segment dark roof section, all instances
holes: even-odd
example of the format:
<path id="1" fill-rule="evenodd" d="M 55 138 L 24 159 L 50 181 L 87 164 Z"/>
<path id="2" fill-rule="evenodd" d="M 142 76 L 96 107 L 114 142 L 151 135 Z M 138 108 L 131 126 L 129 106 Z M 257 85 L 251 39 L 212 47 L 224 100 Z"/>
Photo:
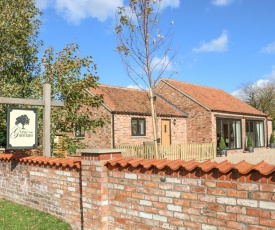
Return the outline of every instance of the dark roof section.
<path id="1" fill-rule="evenodd" d="M 159 83 L 165 83 L 178 90 L 184 94 L 192 100 L 200 104 L 206 108 L 214 111 L 244 114 L 263 116 L 266 117 L 267 115 L 258 110 L 237 98 L 230 94 L 220 89 L 208 87 L 187 83 L 169 79 L 162 79 Z"/>
<path id="2" fill-rule="evenodd" d="M 127 114 L 146 115 L 151 116 L 151 110 L 148 92 L 144 90 L 120 87 L 104 85 L 99 85 L 99 88 L 89 88 L 90 92 L 94 95 L 103 95 L 103 99 L 105 107 L 107 107 L 111 112 L 123 114 Z M 160 116 L 185 117 L 186 117 L 186 113 L 173 107 L 173 106 L 166 102 L 157 96 L 156 101 L 156 106 L 157 114 Z"/>
<path id="3" fill-rule="evenodd" d="M 210 160 L 201 163 L 194 160 L 190 161 L 178 160 L 171 160 L 163 159 L 159 160 L 151 159 L 151 160 L 140 158 L 139 159 L 135 158 L 119 158 L 106 162 L 105 165 L 120 166 L 124 168 L 130 166 L 134 168 L 138 168 L 140 166 L 146 169 L 153 167 L 155 167 L 160 170 L 165 169 L 163 168 L 168 167 L 172 170 L 177 170 L 183 168 L 189 172 L 199 167 L 203 172 L 209 172 L 214 169 L 218 169 L 222 173 L 227 173 L 232 170 L 236 170 L 242 174 L 247 174 L 255 170 L 261 174 L 266 176 L 271 174 L 275 172 L 275 165 L 271 165 L 263 161 L 255 165 L 245 162 L 247 161 L 242 161 L 237 164 L 230 163 L 226 160 L 220 163 L 214 162 Z"/>

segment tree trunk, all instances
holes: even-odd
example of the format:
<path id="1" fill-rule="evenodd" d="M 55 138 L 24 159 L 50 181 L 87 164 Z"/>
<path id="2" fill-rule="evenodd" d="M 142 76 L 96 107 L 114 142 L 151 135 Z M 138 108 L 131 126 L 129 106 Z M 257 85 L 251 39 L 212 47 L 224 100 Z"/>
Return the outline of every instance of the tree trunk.
<path id="1" fill-rule="evenodd" d="M 158 148 L 159 150 L 158 146 L 159 148 L 157 141 L 158 140 L 157 135 L 157 126 L 155 108 L 154 97 L 153 93 L 152 88 L 149 88 L 150 99 L 151 109 L 152 122 L 153 130 L 154 146 L 155 151 L 155 155 L 156 159 L 159 159 L 159 153 Z"/>

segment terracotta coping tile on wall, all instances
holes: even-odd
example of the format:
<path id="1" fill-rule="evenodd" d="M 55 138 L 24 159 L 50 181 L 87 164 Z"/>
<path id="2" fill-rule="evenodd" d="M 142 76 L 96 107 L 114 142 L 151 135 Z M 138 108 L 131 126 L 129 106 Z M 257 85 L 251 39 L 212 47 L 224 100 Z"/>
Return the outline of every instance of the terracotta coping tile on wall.
<path id="1" fill-rule="evenodd" d="M 75 167 L 79 169 L 81 168 L 81 161 L 79 160 L 70 159 L 66 158 L 59 158 L 35 156 L 24 156 L 22 155 L 20 156 L 16 154 L 0 154 L 0 161 L 7 160 L 18 160 L 19 162 L 26 163 L 30 163 L 46 165 L 48 164 L 54 166 L 58 167 L 59 166 L 68 167 L 72 168 Z"/>
<path id="2" fill-rule="evenodd" d="M 219 172 L 226 173 L 227 173 L 234 168 L 234 164 L 231 163 L 226 160 L 227 161 L 225 161 L 218 165 L 220 166 L 216 167 L 221 171 Z"/>
<path id="3" fill-rule="evenodd" d="M 259 163 L 254 167 L 254 171 L 255 170 L 259 171 L 262 175 L 268 175 L 275 171 L 275 166 L 273 165 L 268 164 L 263 161 Z"/>
<path id="4" fill-rule="evenodd" d="M 167 166 L 171 168 L 173 170 L 178 170 L 180 167 L 181 162 L 182 164 L 182 160 L 176 160 L 174 161 L 173 161 L 167 164 Z M 158 166 L 156 167 L 160 169 L 162 169 L 158 167 Z"/>
<path id="5" fill-rule="evenodd" d="M 128 164 L 130 160 L 133 160 L 133 158 L 126 158 L 120 157 L 118 158 L 117 158 L 113 160 L 108 161 L 109 164 L 113 166 L 115 166 L 119 161 L 120 160 L 128 159 L 128 161 L 129 159 Z"/>
<path id="6" fill-rule="evenodd" d="M 244 160 L 240 162 L 233 167 L 240 172 L 242 174 L 246 174 L 251 171 L 254 167 L 255 166 L 251 164 L 246 162 L 246 160 L 245 162 Z"/>
<path id="7" fill-rule="evenodd" d="M 155 165 L 157 169 L 162 169 L 166 167 L 167 163 L 167 159 L 163 159 L 159 161 L 155 164 Z"/>
<path id="8" fill-rule="evenodd" d="M 200 163 L 199 163 L 195 161 L 190 164 L 185 166 L 185 169 L 189 171 L 193 171 L 196 167 L 197 168 Z"/>
<path id="9" fill-rule="evenodd" d="M 134 159 L 128 162 L 128 163 L 132 165 L 133 168 L 137 167 L 141 164 L 139 163 L 145 159 L 141 158 L 137 158 L 139 159 Z"/>
<path id="10" fill-rule="evenodd" d="M 218 174 L 228 174 L 232 169 L 232 173 L 235 170 L 239 172 L 239 174 L 246 175 L 254 171 L 258 171 L 262 175 L 267 176 L 275 172 L 275 165 L 271 165 L 263 161 L 255 165 L 249 163 L 245 161 L 242 161 L 237 164 L 230 163 L 226 160 L 220 163 L 214 162 L 210 160 L 203 162 L 197 162 L 194 160 L 189 161 L 177 160 L 172 161 L 165 159 L 158 160 L 154 159 L 149 160 L 145 159 L 123 158 L 119 158 L 106 162 L 105 165 L 108 166 L 108 165 L 121 167 L 122 170 L 127 167 L 131 167 L 132 171 L 141 166 L 145 171 L 151 169 L 149 168 L 154 167 L 158 170 L 162 170 L 166 167 L 166 170 L 175 171 L 181 168 L 191 173 L 193 171 L 197 168 L 203 173 L 208 173 L 212 170 L 216 170 Z"/>
<path id="11" fill-rule="evenodd" d="M 151 160 L 147 160 L 143 163 L 142 161 L 141 164 L 145 169 L 148 169 L 152 167 L 152 166 L 156 166 L 156 164 L 160 161 L 158 161 L 154 159 L 149 159 Z"/>

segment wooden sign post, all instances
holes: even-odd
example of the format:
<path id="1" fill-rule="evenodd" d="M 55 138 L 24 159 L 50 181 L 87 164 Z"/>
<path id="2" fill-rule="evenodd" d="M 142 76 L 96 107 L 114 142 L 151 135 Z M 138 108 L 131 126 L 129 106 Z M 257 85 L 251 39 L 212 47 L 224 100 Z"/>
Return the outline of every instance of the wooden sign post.
<path id="1" fill-rule="evenodd" d="M 44 107 L 43 112 L 43 156 L 51 156 L 51 152 L 50 145 L 51 147 L 50 138 L 51 134 L 50 130 L 51 124 L 51 107 L 63 107 L 65 102 L 51 101 L 51 85 L 49 84 L 44 84 L 43 87 L 43 100 L 28 99 L 10 98 L 0 97 L 0 104 L 10 104 L 25 105 L 42 106 Z"/>

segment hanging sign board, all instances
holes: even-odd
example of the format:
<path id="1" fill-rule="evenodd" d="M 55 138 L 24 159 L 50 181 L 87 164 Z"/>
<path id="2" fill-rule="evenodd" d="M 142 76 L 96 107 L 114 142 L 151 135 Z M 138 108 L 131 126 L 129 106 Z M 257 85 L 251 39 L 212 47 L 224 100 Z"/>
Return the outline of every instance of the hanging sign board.
<path id="1" fill-rule="evenodd" d="M 32 149 L 37 148 L 38 144 L 37 132 L 38 128 L 37 115 L 37 109 L 21 108 L 8 108 L 7 117 L 7 144 L 6 148 L 9 149 Z"/>

